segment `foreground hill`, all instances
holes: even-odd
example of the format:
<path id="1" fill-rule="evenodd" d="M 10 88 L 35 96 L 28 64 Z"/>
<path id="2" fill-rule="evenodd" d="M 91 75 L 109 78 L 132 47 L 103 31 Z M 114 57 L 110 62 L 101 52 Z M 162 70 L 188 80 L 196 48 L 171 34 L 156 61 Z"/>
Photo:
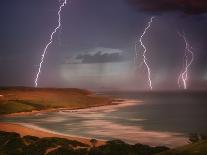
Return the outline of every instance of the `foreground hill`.
<path id="1" fill-rule="evenodd" d="M 33 136 L 25 135 L 27 136 L 21 136 L 17 133 L 11 132 L 6 132 L 0 131 L 0 155 L 207 155 L 207 140 L 204 140 L 178 148 L 174 149 L 170 149 L 166 147 L 160 146 L 162 147 L 151 147 L 146 145 L 138 144 L 131 145 L 119 140 L 114 140 L 106 142 L 105 144 L 97 147 L 96 144 L 97 140 L 91 140 L 91 145 L 84 144 L 75 140 L 70 140 L 62 138 L 54 137 L 49 137 L 41 138 Z"/>
<path id="2" fill-rule="evenodd" d="M 152 155 L 169 149 L 165 147 L 152 147 L 145 145 L 140 144 L 130 145 L 123 142 L 119 140 L 115 140 L 106 142 L 106 144 L 98 147 L 96 147 L 96 140 L 94 139 L 91 140 L 92 146 L 87 145 L 83 143 L 73 140 L 66 140 L 68 139 L 54 137 L 40 138 L 33 136 L 25 136 L 21 137 L 18 133 L 10 132 L 6 132 L 0 131 L 0 155 Z"/>
<path id="3" fill-rule="evenodd" d="M 162 153 L 156 155 L 207 155 L 207 140 L 202 140 L 204 141 L 200 141 L 196 143 L 191 144 L 181 147 L 174 149 L 169 150 Z"/>
<path id="4" fill-rule="evenodd" d="M 73 109 L 84 108 L 103 105 L 111 104 L 111 99 L 107 97 L 99 96 L 94 95 L 93 93 L 87 90 L 77 89 L 72 88 L 68 89 L 48 88 L 33 88 L 19 87 L 15 87 L 13 88 L 0 88 L 0 114 L 9 114 L 23 112 L 29 112 L 34 111 L 45 110 L 61 108 Z"/>

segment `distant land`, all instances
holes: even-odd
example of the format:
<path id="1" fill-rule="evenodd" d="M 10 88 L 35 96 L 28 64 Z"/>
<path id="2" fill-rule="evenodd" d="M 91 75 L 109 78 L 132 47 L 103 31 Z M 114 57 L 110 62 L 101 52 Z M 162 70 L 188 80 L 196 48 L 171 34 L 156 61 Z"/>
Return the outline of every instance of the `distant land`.
<path id="1" fill-rule="evenodd" d="M 105 96 L 100 96 L 96 95 L 92 92 L 87 90 L 72 88 L 40 88 L 20 87 L 1 87 L 0 90 L 0 115 L 20 113 L 24 113 L 53 110 L 62 109 L 78 109 L 91 107 L 98 106 L 108 105 L 112 104 L 113 99 Z"/>

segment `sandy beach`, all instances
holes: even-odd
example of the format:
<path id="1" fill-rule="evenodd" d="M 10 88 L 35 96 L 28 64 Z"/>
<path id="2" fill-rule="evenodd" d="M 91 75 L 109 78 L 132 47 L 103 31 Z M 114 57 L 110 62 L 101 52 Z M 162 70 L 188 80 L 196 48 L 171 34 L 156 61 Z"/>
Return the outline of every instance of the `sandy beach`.
<path id="1" fill-rule="evenodd" d="M 54 131 L 45 130 L 29 124 L 20 123 L 16 123 L 0 122 L 0 131 L 13 132 L 19 133 L 22 136 L 29 135 L 39 137 L 41 138 L 46 137 L 56 137 L 79 141 L 86 144 L 91 145 L 90 140 L 90 138 L 76 136 L 70 135 L 65 135 L 60 133 L 52 132 Z M 115 101 L 109 105 L 102 105 L 85 108 L 75 109 L 63 109 L 65 108 L 52 109 L 37 111 L 27 112 L 23 112 L 5 115 L 1 116 L 4 117 L 13 117 L 25 115 L 33 115 L 50 112 L 55 111 L 66 112 L 70 113 L 88 111 L 112 111 L 118 108 L 121 108 L 127 106 L 133 105 L 139 103 L 139 104 L 143 103 L 141 101 L 133 100 L 123 100 L 121 101 Z M 98 140 L 97 146 L 99 146 L 105 144 L 105 141 L 103 140 Z"/>
<path id="2" fill-rule="evenodd" d="M 0 131 L 13 132 L 19 133 L 21 136 L 32 135 L 30 136 L 35 136 L 40 138 L 47 137 L 55 137 L 64 138 L 70 140 L 75 140 L 86 144 L 91 145 L 90 140 L 90 139 L 79 137 L 67 136 L 53 133 L 40 130 L 23 126 L 23 125 L 12 123 L 4 123 L 0 122 Z M 105 144 L 105 141 L 99 140 L 98 141 L 97 146 L 99 146 Z"/>

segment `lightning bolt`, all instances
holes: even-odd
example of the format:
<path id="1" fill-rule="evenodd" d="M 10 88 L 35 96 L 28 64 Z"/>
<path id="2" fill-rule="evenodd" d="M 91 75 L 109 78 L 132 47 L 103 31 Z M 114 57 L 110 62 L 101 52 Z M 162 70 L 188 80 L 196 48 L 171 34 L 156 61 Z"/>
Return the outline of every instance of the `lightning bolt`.
<path id="1" fill-rule="evenodd" d="M 180 89 L 182 85 L 181 84 L 181 80 L 183 83 L 183 88 L 186 89 L 187 89 L 188 74 L 190 66 L 191 66 L 194 60 L 194 54 L 192 50 L 192 48 L 189 43 L 184 33 L 183 34 L 179 33 L 178 33 L 180 37 L 182 37 L 185 42 L 185 49 L 184 64 L 184 71 L 181 71 L 181 72 L 178 78 L 178 85 Z"/>
<path id="2" fill-rule="evenodd" d="M 139 63 L 139 53 L 138 48 L 140 45 L 139 39 L 136 39 L 134 48 L 135 54 L 134 60 L 134 64 L 136 68 L 135 69 L 136 71 L 140 69 L 142 67 L 143 63 L 144 62 Z M 138 38 L 137 35 L 136 38 Z"/>
<path id="3" fill-rule="evenodd" d="M 53 42 L 54 35 L 55 35 L 57 31 L 61 28 L 61 14 L 62 10 L 67 3 L 67 0 L 64 0 L 60 5 L 58 12 L 58 24 L 53 31 L 50 36 L 50 40 L 49 41 L 46 45 L 44 49 L 43 53 L 41 57 L 41 60 L 39 66 L 38 71 L 36 75 L 35 82 L 35 87 L 38 87 L 38 82 L 42 67 L 43 64 L 45 59 L 45 55 L 47 54 L 47 51 L 50 46 Z M 61 2 L 60 0 L 59 2 Z"/>
<path id="4" fill-rule="evenodd" d="M 152 25 L 153 19 L 156 17 L 151 17 L 150 20 L 145 28 L 143 33 L 142 34 L 139 39 L 139 42 L 142 47 L 144 50 L 142 56 L 143 60 L 141 64 L 139 65 L 141 66 L 143 64 L 146 66 L 147 70 L 148 83 L 149 87 L 152 91 L 153 87 L 152 86 L 151 74 L 151 70 L 149 65 L 147 61 L 146 52 L 147 54 L 147 49 L 143 42 L 143 39 L 148 30 L 151 28 L 151 23 Z M 138 53 L 137 46 L 138 42 L 136 40 L 135 47 L 135 63 L 136 65 L 136 61 L 138 58 Z"/>

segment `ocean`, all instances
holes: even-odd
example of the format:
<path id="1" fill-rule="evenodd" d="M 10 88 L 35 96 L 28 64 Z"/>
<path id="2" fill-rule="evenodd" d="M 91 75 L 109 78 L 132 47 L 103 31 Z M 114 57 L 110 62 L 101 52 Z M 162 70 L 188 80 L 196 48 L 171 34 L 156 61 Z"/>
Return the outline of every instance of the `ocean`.
<path id="1" fill-rule="evenodd" d="M 117 98 L 125 99 L 125 100 L 122 106 L 109 106 L 94 108 L 80 110 L 52 112 L 46 113 L 39 113 L 34 115 L 0 118 L 0 121 L 19 123 L 23 125 L 62 134 L 69 135 L 107 140 L 118 139 L 122 140 L 128 143 L 141 143 L 154 146 L 161 145 L 172 147 L 180 146 L 188 143 L 189 134 L 196 133 L 207 135 L 207 93 L 203 92 L 158 92 L 154 93 L 140 92 L 104 92 L 104 95 L 113 96 Z"/>

